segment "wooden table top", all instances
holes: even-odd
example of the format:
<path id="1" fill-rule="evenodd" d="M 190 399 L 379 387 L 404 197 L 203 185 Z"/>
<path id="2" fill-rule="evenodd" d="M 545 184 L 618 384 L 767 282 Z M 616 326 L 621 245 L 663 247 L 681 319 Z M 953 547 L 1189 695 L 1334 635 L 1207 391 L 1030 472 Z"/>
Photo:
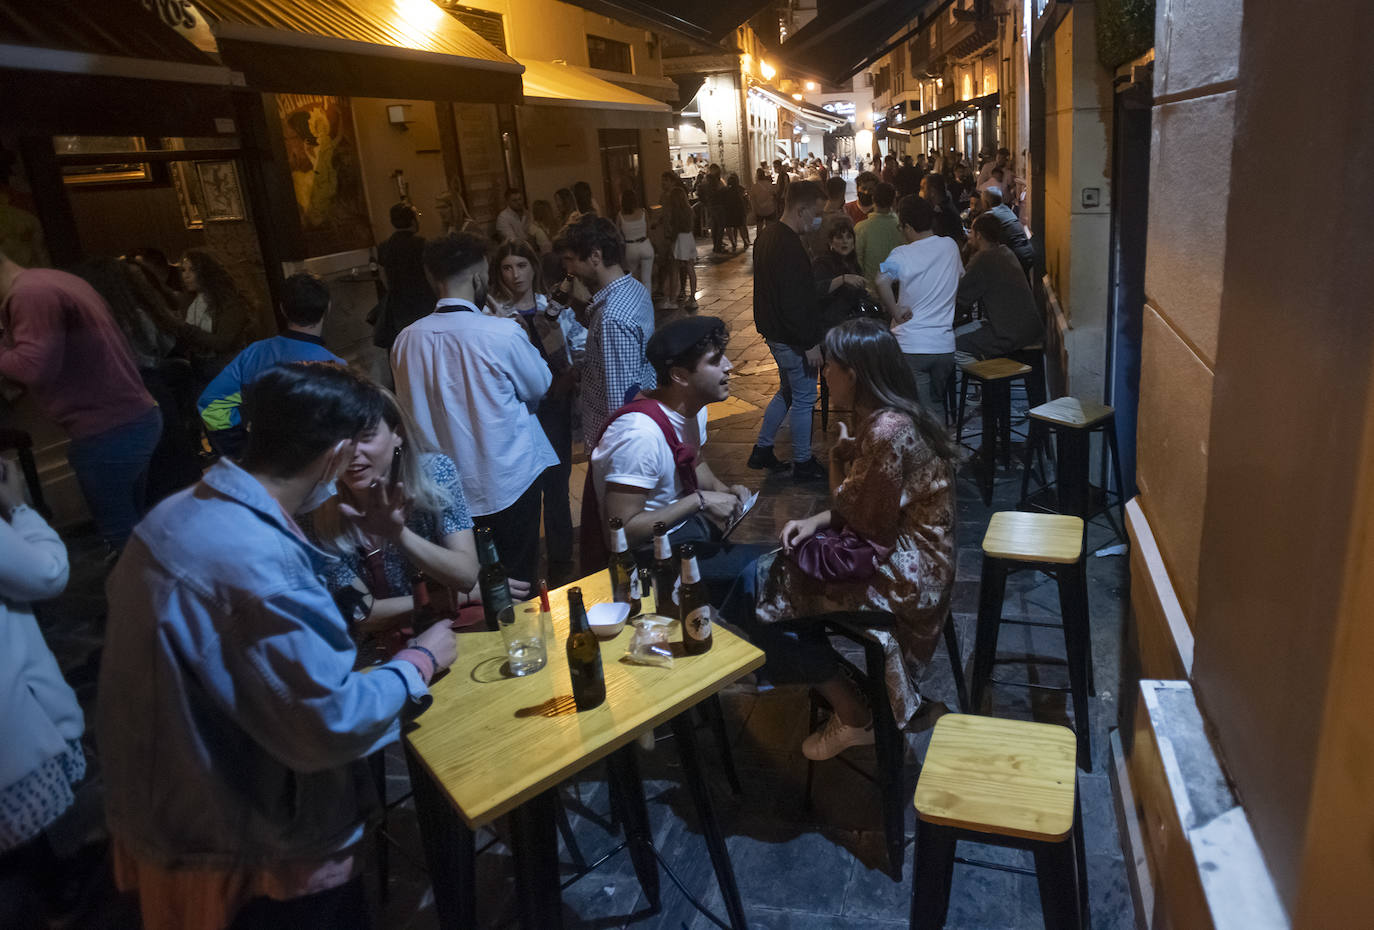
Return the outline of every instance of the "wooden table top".
<path id="1" fill-rule="evenodd" d="M 969 362 L 961 366 L 969 376 L 986 381 L 995 381 L 1027 374 L 1032 370 L 1029 365 L 1007 358 L 995 358 L 985 360 Z"/>
<path id="2" fill-rule="evenodd" d="M 609 574 L 604 570 L 550 593 L 555 635 L 544 669 L 519 679 L 502 671 L 507 660 L 501 634 L 486 632 L 459 635 L 459 657 L 446 676 L 432 685 L 433 705 L 416 719 L 416 727 L 406 736 L 421 761 L 454 804 L 462 819 L 474 829 L 508 812 L 660 724 L 666 722 L 765 662 L 763 651 L 716 625 L 712 650 L 699 656 L 684 656 L 677 647 L 673 669 L 631 664 L 622 660 L 634 630 L 629 623 L 615 639 L 601 641 L 607 699 L 601 706 L 579 714 L 574 707 L 565 648 L 568 631 L 567 587 L 581 586 L 586 607 L 611 600 Z M 643 613 L 652 613 L 653 598 L 643 600 Z M 679 623 L 673 621 L 673 641 L 680 643 Z"/>
<path id="3" fill-rule="evenodd" d="M 1076 738 L 1070 729 L 1056 725 L 961 714 L 947 714 L 936 723 L 913 801 L 922 821 L 981 832 L 1050 842 L 1064 839 L 1072 828 L 1076 771 Z"/>

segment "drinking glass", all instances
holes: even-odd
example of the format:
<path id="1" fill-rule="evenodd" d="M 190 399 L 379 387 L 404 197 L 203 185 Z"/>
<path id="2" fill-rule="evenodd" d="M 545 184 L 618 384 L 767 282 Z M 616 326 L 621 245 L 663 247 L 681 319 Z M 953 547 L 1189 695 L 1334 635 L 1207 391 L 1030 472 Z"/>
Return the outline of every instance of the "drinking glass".
<path id="1" fill-rule="evenodd" d="M 547 634 L 541 621 L 541 613 L 536 605 L 506 607 L 498 613 L 498 622 L 506 649 L 511 673 L 516 676 L 524 676 L 539 671 L 547 662 Z"/>

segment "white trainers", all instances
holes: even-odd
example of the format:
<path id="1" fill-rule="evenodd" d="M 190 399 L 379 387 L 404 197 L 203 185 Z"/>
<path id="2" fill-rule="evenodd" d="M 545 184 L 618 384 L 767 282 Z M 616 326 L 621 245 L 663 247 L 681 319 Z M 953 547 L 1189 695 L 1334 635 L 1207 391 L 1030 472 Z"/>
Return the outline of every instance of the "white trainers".
<path id="1" fill-rule="evenodd" d="M 847 748 L 854 746 L 872 745 L 875 741 L 872 721 L 865 727 L 855 727 L 844 723 L 837 714 L 832 714 L 828 721 L 804 740 L 802 746 L 802 753 L 811 761 L 823 761 L 834 757 Z"/>

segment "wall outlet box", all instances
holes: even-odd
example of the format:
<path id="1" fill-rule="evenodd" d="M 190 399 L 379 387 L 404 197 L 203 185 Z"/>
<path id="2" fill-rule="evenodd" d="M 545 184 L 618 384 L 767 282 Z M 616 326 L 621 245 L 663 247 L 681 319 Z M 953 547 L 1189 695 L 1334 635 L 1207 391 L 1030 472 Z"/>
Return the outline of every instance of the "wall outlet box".
<path id="1" fill-rule="evenodd" d="M 1081 200 L 1083 208 L 1092 208 L 1099 207 L 1101 203 L 1099 188 L 1082 188 Z"/>

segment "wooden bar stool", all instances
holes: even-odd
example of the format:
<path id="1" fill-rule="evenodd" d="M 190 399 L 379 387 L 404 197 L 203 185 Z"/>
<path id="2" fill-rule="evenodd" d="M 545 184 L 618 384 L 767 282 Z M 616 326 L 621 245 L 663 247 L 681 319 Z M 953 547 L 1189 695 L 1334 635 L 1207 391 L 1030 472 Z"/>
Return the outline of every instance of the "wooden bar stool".
<path id="1" fill-rule="evenodd" d="M 1094 693 L 1086 577 L 1084 520 L 1074 516 L 1006 511 L 993 514 L 982 542 L 983 556 L 970 698 L 972 710 L 979 711 L 988 682 L 1069 693 L 1073 704 L 1074 728 L 1078 735 L 1079 762 L 1086 772 L 1091 770 L 1089 695 Z M 1067 689 L 1026 682 L 997 681 L 991 677 L 996 662 L 1021 660 L 997 660 L 997 640 L 1002 624 L 1062 629 L 1070 684 Z M 1001 616 L 1007 574 L 1023 570 L 1036 570 L 1057 580 L 1061 614 L 1061 624 L 1005 619 Z"/>
<path id="2" fill-rule="evenodd" d="M 1087 521 L 1104 513 L 1117 536 L 1124 539 L 1124 496 L 1112 407 L 1072 397 L 1061 397 L 1030 409 L 1031 434 L 1025 450 L 1020 507 L 1024 507 L 1033 495 L 1054 485 L 1057 512 L 1075 515 Z M 1044 464 L 1041 464 L 1041 485 L 1032 492 L 1030 486 L 1033 456 L 1038 456 L 1044 444 L 1047 430 L 1054 435 L 1056 452 L 1055 475 L 1053 482 L 1044 481 Z M 1090 455 L 1091 435 L 1096 432 L 1102 432 L 1104 458 L 1100 505 L 1094 501 L 1094 489 L 1090 474 Z M 1107 486 L 1105 460 L 1109 456 L 1115 490 Z M 1120 524 L 1111 517 L 1112 497 L 1119 510 Z"/>
<path id="3" fill-rule="evenodd" d="M 1042 910 L 1046 930 L 1079 930 L 1088 926 L 1086 859 L 1083 838 L 1081 808 L 1076 785 L 1074 734 L 1062 726 L 951 713 L 940 719 L 935 726 L 914 797 L 918 817 L 917 842 L 909 925 L 913 930 L 940 930 L 946 919 L 955 862 L 1037 876 Z M 1034 855 L 1035 868 L 1031 870 L 956 857 L 957 841 L 964 840 L 1028 850 Z"/>
<path id="4" fill-rule="evenodd" d="M 1011 446 L 1011 385 L 1018 378 L 1025 384 L 1025 378 L 1032 371 L 1031 366 L 1008 358 L 996 358 L 962 364 L 958 408 L 956 419 L 956 444 L 962 444 L 966 398 L 970 381 L 977 381 L 981 387 L 982 442 L 978 451 L 981 462 L 980 486 L 985 505 L 991 505 L 999 441 L 1001 456 L 1005 464 L 1010 464 Z"/>
<path id="5" fill-rule="evenodd" d="M 878 785 L 882 798 L 884 831 L 889 863 L 889 874 L 898 882 L 901 878 L 905 850 L 904 777 L 906 746 L 902 731 L 892 714 L 885 676 L 885 658 L 882 645 L 864 632 L 871 628 L 892 629 L 897 624 L 894 615 L 883 612 L 857 611 L 823 615 L 813 618 L 828 636 L 846 638 L 864 649 L 864 666 L 862 670 L 841 656 L 840 662 L 864 694 L 873 712 L 877 768 L 872 776 L 841 755 L 835 758 L 863 777 Z M 946 613 L 943 632 L 961 710 L 969 707 L 963 672 L 962 656 L 952 613 Z M 818 727 L 824 700 L 812 690 L 810 705 L 810 732 Z M 808 760 L 803 805 L 810 809 L 815 762 Z"/>

